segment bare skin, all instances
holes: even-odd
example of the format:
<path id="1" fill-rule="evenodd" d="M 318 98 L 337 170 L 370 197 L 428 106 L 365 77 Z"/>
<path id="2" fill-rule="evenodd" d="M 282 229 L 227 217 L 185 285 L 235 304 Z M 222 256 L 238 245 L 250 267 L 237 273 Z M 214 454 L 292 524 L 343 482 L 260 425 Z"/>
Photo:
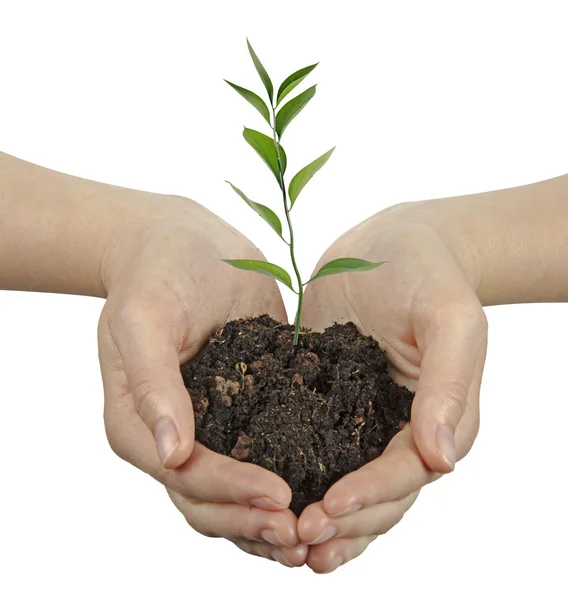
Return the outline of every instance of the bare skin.
<path id="1" fill-rule="evenodd" d="M 167 486 L 169 495 L 191 526 L 203 534 L 228 538 L 246 551 L 292 566 L 304 565 L 308 549 L 298 541 L 296 516 L 288 509 L 292 491 L 281 478 L 261 468 L 218 455 L 195 442 L 192 406 L 178 368 L 227 320 L 266 312 L 285 322 L 286 314 L 278 288 L 272 280 L 237 271 L 219 260 L 224 257 L 263 258 L 261 253 L 236 230 L 196 203 L 186 199 L 128 190 L 67 176 L 0 154 L 0 288 L 43 291 L 108 297 L 99 323 L 99 354 L 105 394 L 105 426 L 110 445 L 117 454 Z"/>
<path id="2" fill-rule="evenodd" d="M 481 305 L 523 302 L 568 301 L 568 279 L 565 266 L 568 260 L 568 175 L 528 186 L 469 196 L 405 204 L 385 210 L 346 233 L 326 253 L 320 263 L 342 256 L 356 256 L 374 261 L 392 261 L 371 273 L 349 274 L 317 280 L 309 289 L 304 310 L 305 324 L 319 330 L 336 321 L 353 320 L 363 332 L 377 338 L 390 359 L 396 380 L 416 391 L 410 426 L 397 435 L 381 457 L 339 481 L 328 492 L 323 501 L 306 508 L 299 521 L 300 538 L 308 545 L 319 539 L 320 543 L 310 547 L 307 564 L 317 572 L 327 572 L 361 554 L 371 541 L 397 523 L 415 500 L 421 487 L 447 473 L 470 450 L 479 428 L 479 393 L 487 343 L 487 323 Z"/>
<path id="3" fill-rule="evenodd" d="M 194 441 L 193 411 L 178 369 L 217 328 L 233 318 L 265 313 L 284 321 L 286 316 L 278 288 L 270 278 L 235 270 L 219 260 L 225 256 L 262 259 L 262 255 L 246 238 L 213 214 L 191 200 L 119 188 L 62 175 L 0 153 L 0 288 L 92 295 L 107 298 L 99 324 L 99 351 L 105 394 L 105 422 L 108 440 L 117 454 L 160 481 L 190 525 L 203 534 L 232 539 L 242 550 L 292 566 L 307 564 L 318 573 L 329 572 L 360 554 L 374 538 L 394 526 L 414 501 L 421 487 L 448 472 L 471 449 L 479 424 L 479 390 L 488 334 L 481 304 L 568 300 L 568 282 L 563 269 L 568 257 L 568 176 L 524 187 L 471 196 L 405 204 L 384 211 L 345 234 L 326 253 L 321 262 L 345 255 L 390 262 L 374 272 L 323 278 L 307 288 L 303 325 L 320 329 L 335 321 L 353 320 L 363 332 L 374 335 L 389 355 L 396 379 L 417 391 L 410 426 L 397 435 L 380 458 L 340 480 L 320 502 L 306 508 L 299 520 L 287 509 L 291 492 L 285 481 L 264 469 L 215 454 Z"/>

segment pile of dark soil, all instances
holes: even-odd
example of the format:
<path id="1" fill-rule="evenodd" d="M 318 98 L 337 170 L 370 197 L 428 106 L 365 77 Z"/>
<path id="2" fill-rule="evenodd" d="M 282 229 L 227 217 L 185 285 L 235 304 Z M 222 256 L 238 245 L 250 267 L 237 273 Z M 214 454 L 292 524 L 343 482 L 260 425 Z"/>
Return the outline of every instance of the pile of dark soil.
<path id="1" fill-rule="evenodd" d="M 322 499 L 325 493 L 338 479 L 380 455 L 392 438 L 409 419 L 413 393 L 395 383 L 389 374 L 386 356 L 373 338 L 361 335 L 353 323 L 332 325 L 322 333 L 303 331 L 298 347 L 293 346 L 293 327 L 264 316 L 230 322 L 211 339 L 207 346 L 181 369 L 185 384 L 191 395 L 196 418 L 196 438 L 213 451 L 259 465 L 280 475 L 291 487 L 293 494 L 291 509 L 298 515 L 308 504 Z"/>

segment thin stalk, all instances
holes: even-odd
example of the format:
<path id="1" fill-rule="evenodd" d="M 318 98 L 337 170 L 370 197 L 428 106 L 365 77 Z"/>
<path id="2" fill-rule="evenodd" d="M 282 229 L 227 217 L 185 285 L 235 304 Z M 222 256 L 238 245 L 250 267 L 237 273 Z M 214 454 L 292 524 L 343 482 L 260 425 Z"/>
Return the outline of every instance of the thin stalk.
<path id="1" fill-rule="evenodd" d="M 303 300 L 304 287 L 298 267 L 296 262 L 294 250 L 294 234 L 290 214 L 290 210 L 288 206 L 288 201 L 284 178 L 284 174 L 279 150 L 280 146 L 280 140 L 276 130 L 276 107 L 271 103 L 273 121 L 272 123 L 273 137 L 277 158 L 280 180 L 280 184 L 282 191 L 285 214 L 287 222 L 289 228 L 290 240 L 289 246 L 292 265 L 298 282 L 298 306 L 295 321 L 295 325 L 293 342 L 294 346 L 298 344 L 300 326 L 300 322 Z"/>

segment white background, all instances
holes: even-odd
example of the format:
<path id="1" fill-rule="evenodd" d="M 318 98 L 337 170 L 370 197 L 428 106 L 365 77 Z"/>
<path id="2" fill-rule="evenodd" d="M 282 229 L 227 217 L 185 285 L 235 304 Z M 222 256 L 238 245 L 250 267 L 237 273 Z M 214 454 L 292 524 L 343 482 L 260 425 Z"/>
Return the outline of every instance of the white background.
<path id="1" fill-rule="evenodd" d="M 119 185 L 189 196 L 209 207 L 251 237 L 272 260 L 287 264 L 275 237 L 222 182 L 229 178 L 253 198 L 278 207 L 275 180 L 241 138 L 242 124 L 262 129 L 262 118 L 222 82 L 223 77 L 260 92 L 262 88 L 246 52 L 247 34 L 276 83 L 298 68 L 321 60 L 310 81 L 319 82 L 317 96 L 285 134 L 290 174 L 337 143 L 336 155 L 303 194 L 295 217 L 304 274 L 309 273 L 321 253 L 338 235 L 363 218 L 393 203 L 510 187 L 568 172 L 568 49 L 563 2 L 386 2 L 230 1 L 80 2 L 0 1 L 0 150 L 54 169 Z M 102 393 L 96 353 L 96 324 L 103 301 L 97 299 L 0 292 L 0 598 L 231 598 L 437 598 L 567 598 L 565 482 L 568 453 L 565 446 L 568 307 L 547 305 L 489 308 L 490 345 L 482 393 L 482 428 L 474 449 L 453 474 L 427 488 L 399 526 L 371 546 L 366 553 L 331 576 L 317 576 L 307 569 L 291 570 L 241 553 L 227 541 L 202 538 L 188 528 L 159 485 L 114 456 L 106 444 L 102 420 Z"/>

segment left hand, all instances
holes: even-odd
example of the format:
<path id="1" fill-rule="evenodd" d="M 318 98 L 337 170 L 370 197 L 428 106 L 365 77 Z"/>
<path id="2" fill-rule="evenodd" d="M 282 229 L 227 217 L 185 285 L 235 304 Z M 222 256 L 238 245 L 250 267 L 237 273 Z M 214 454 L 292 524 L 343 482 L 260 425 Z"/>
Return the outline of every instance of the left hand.
<path id="1" fill-rule="evenodd" d="M 356 257 L 374 261 L 391 261 L 369 273 L 350 273 L 319 279 L 309 286 L 305 297 L 303 325 L 319 331 L 335 322 L 353 321 L 363 334 L 375 337 L 388 356 L 396 382 L 416 391 L 409 425 L 397 434 L 380 457 L 338 481 L 327 493 L 322 501 L 308 506 L 300 516 L 298 530 L 301 541 L 310 545 L 307 563 L 317 573 L 327 573 L 361 554 L 373 540 L 393 527 L 416 500 L 421 487 L 453 470 L 455 462 L 467 454 L 477 434 L 479 423 L 479 392 L 486 351 L 487 327 L 485 316 L 472 285 L 475 275 L 466 271 L 473 265 L 462 263 L 437 231 L 410 218 L 399 220 L 379 214 L 345 234 L 326 253 L 318 266 L 339 257 Z"/>
<path id="2" fill-rule="evenodd" d="M 207 210 L 189 200 L 161 196 L 152 202 L 145 218 L 126 223 L 103 261 L 103 274 L 108 296 L 99 324 L 99 353 L 105 393 L 105 426 L 110 445 L 118 455 L 165 485 L 172 501 L 193 528 L 204 535 L 228 538 L 243 551 L 277 561 L 287 566 L 303 565 L 308 550 L 297 539 L 297 517 L 287 508 L 291 499 L 291 489 L 280 477 L 258 466 L 215 453 L 194 440 L 193 406 L 180 374 L 180 366 L 194 355 L 214 331 L 231 319 L 267 313 L 282 321 L 287 319 L 277 284 L 268 277 L 236 270 L 222 262 L 221 258 L 264 258 L 249 240 Z"/>

